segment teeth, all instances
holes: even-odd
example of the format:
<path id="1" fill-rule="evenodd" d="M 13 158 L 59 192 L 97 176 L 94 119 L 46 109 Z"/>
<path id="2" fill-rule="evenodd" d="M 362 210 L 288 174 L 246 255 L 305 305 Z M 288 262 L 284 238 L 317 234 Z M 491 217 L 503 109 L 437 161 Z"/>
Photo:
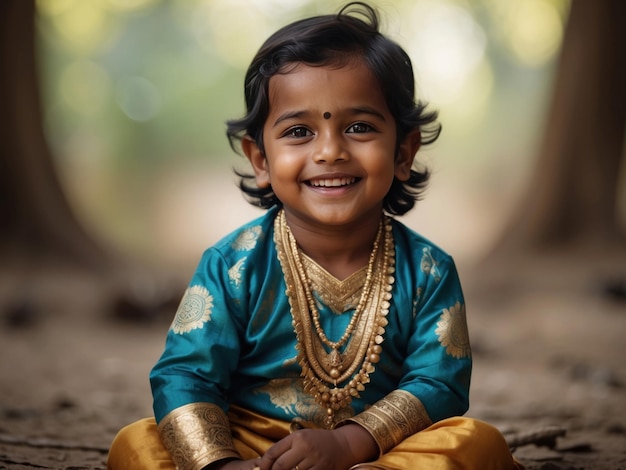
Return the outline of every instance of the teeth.
<path id="1" fill-rule="evenodd" d="M 311 180 L 310 183 L 312 186 L 319 187 L 338 187 L 354 183 L 357 179 L 353 177 L 345 177 L 343 178 L 334 178 L 319 180 Z"/>

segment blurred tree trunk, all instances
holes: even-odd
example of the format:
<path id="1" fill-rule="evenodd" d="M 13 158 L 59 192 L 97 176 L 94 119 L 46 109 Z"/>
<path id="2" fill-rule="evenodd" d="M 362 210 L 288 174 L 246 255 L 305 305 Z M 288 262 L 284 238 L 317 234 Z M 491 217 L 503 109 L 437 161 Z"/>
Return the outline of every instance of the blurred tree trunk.
<path id="1" fill-rule="evenodd" d="M 618 204 L 620 165 L 624 155 L 624 141 L 626 118 L 626 3 L 622 0 L 573 0 L 565 32 L 561 57 L 557 72 L 553 97 L 542 148 L 523 203 L 514 217 L 494 255 L 554 251 L 563 248 L 623 247 L 624 236 L 619 227 Z"/>
<path id="2" fill-rule="evenodd" d="M 55 170 L 52 157 L 44 136 L 36 59 L 35 23 L 36 15 L 34 0 L 1 0 L 0 6 L 0 99 L 3 111 L 0 115 L 0 255 L 5 265 L 8 259 L 39 262 L 49 259 L 75 265 L 100 266 L 106 258 L 97 245 L 86 233 L 77 220 L 63 192 Z"/>

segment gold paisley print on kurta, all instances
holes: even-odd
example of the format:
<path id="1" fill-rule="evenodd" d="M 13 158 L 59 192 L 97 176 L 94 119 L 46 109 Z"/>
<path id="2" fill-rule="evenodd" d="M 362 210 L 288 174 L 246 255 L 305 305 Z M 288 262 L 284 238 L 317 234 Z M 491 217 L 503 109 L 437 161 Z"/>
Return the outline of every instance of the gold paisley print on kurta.
<path id="1" fill-rule="evenodd" d="M 211 314 L 213 307 L 213 297 L 204 286 L 192 286 L 187 289 L 176 312 L 175 316 L 170 329 L 175 333 L 180 334 L 188 333 L 199 328 L 203 328 L 204 324 L 210 320 Z"/>
<path id="2" fill-rule="evenodd" d="M 457 301 L 456 304 L 447 309 L 444 309 L 436 328 L 435 332 L 438 336 L 440 344 L 446 348 L 446 353 L 458 359 L 465 357 L 469 357 L 471 353 L 469 337 L 467 327 L 465 311 L 465 305 Z"/>
<path id="3" fill-rule="evenodd" d="M 299 416 L 292 421 L 298 426 L 306 428 L 323 428 L 326 415 L 326 411 L 319 406 L 313 397 L 308 393 L 304 392 L 302 378 L 286 378 L 282 379 L 272 379 L 265 385 L 256 389 L 254 393 L 259 394 L 267 394 L 272 404 L 276 407 L 281 409 L 288 414 L 294 414 Z M 352 407 L 347 407 L 338 411 L 338 420 L 343 420 L 353 417 L 355 413 Z"/>
<path id="4" fill-rule="evenodd" d="M 246 262 L 247 257 L 243 257 L 228 270 L 228 276 L 230 280 L 236 287 L 240 287 L 242 277 L 242 273 L 244 266 L 245 260 Z"/>
<path id="5" fill-rule="evenodd" d="M 431 248 L 427 247 L 423 248 L 421 262 L 421 271 L 433 277 L 434 281 L 438 283 L 441 279 L 441 274 L 437 263 L 433 257 Z"/>
<path id="6" fill-rule="evenodd" d="M 259 226 L 255 226 L 241 232 L 231 246 L 234 250 L 239 251 L 249 251 L 253 249 L 256 245 L 258 239 L 262 232 L 262 228 Z"/>

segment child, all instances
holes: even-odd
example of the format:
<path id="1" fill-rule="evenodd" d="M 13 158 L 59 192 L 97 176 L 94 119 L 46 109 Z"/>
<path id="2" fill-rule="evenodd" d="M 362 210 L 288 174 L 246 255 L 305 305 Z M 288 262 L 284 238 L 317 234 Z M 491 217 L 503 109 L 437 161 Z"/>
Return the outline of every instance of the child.
<path id="1" fill-rule="evenodd" d="M 269 38 L 254 58 L 245 77 L 246 117 L 228 123 L 228 134 L 233 146 L 238 142 L 250 162 L 255 175 L 241 174 L 240 186 L 252 202 L 268 212 L 229 235 L 205 252 L 171 325 L 163 355 L 151 372 L 155 417 L 128 426 L 118 434 L 109 454 L 109 468 L 118 470 L 158 468 L 276 470 L 414 469 L 419 468 L 514 469 L 515 463 L 500 432 L 483 422 L 460 417 L 468 408 L 471 361 L 463 295 L 452 259 L 436 246 L 391 217 L 412 209 L 430 175 L 413 167 L 419 145 L 433 142 L 440 132 L 436 114 L 414 99 L 414 78 L 409 58 L 399 46 L 378 32 L 377 12 L 359 1 L 344 7 L 338 14 L 310 18 L 287 25 Z"/>

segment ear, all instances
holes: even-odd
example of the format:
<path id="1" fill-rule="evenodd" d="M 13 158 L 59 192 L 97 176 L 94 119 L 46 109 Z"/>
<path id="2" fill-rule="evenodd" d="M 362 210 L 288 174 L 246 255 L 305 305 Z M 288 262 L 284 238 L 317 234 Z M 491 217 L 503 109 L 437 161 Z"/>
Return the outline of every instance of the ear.
<path id="1" fill-rule="evenodd" d="M 241 144 L 243 151 L 251 164 L 256 177 L 256 183 L 259 188 L 266 188 L 270 186 L 270 178 L 268 162 L 264 154 L 259 147 L 254 139 L 251 136 L 247 135 L 243 137 Z"/>
<path id="2" fill-rule="evenodd" d="M 395 171 L 394 173 L 396 178 L 401 181 L 407 181 L 410 177 L 410 173 L 415 156 L 421 145 L 421 134 L 419 130 L 414 130 L 407 135 L 401 143 L 395 161 Z"/>

